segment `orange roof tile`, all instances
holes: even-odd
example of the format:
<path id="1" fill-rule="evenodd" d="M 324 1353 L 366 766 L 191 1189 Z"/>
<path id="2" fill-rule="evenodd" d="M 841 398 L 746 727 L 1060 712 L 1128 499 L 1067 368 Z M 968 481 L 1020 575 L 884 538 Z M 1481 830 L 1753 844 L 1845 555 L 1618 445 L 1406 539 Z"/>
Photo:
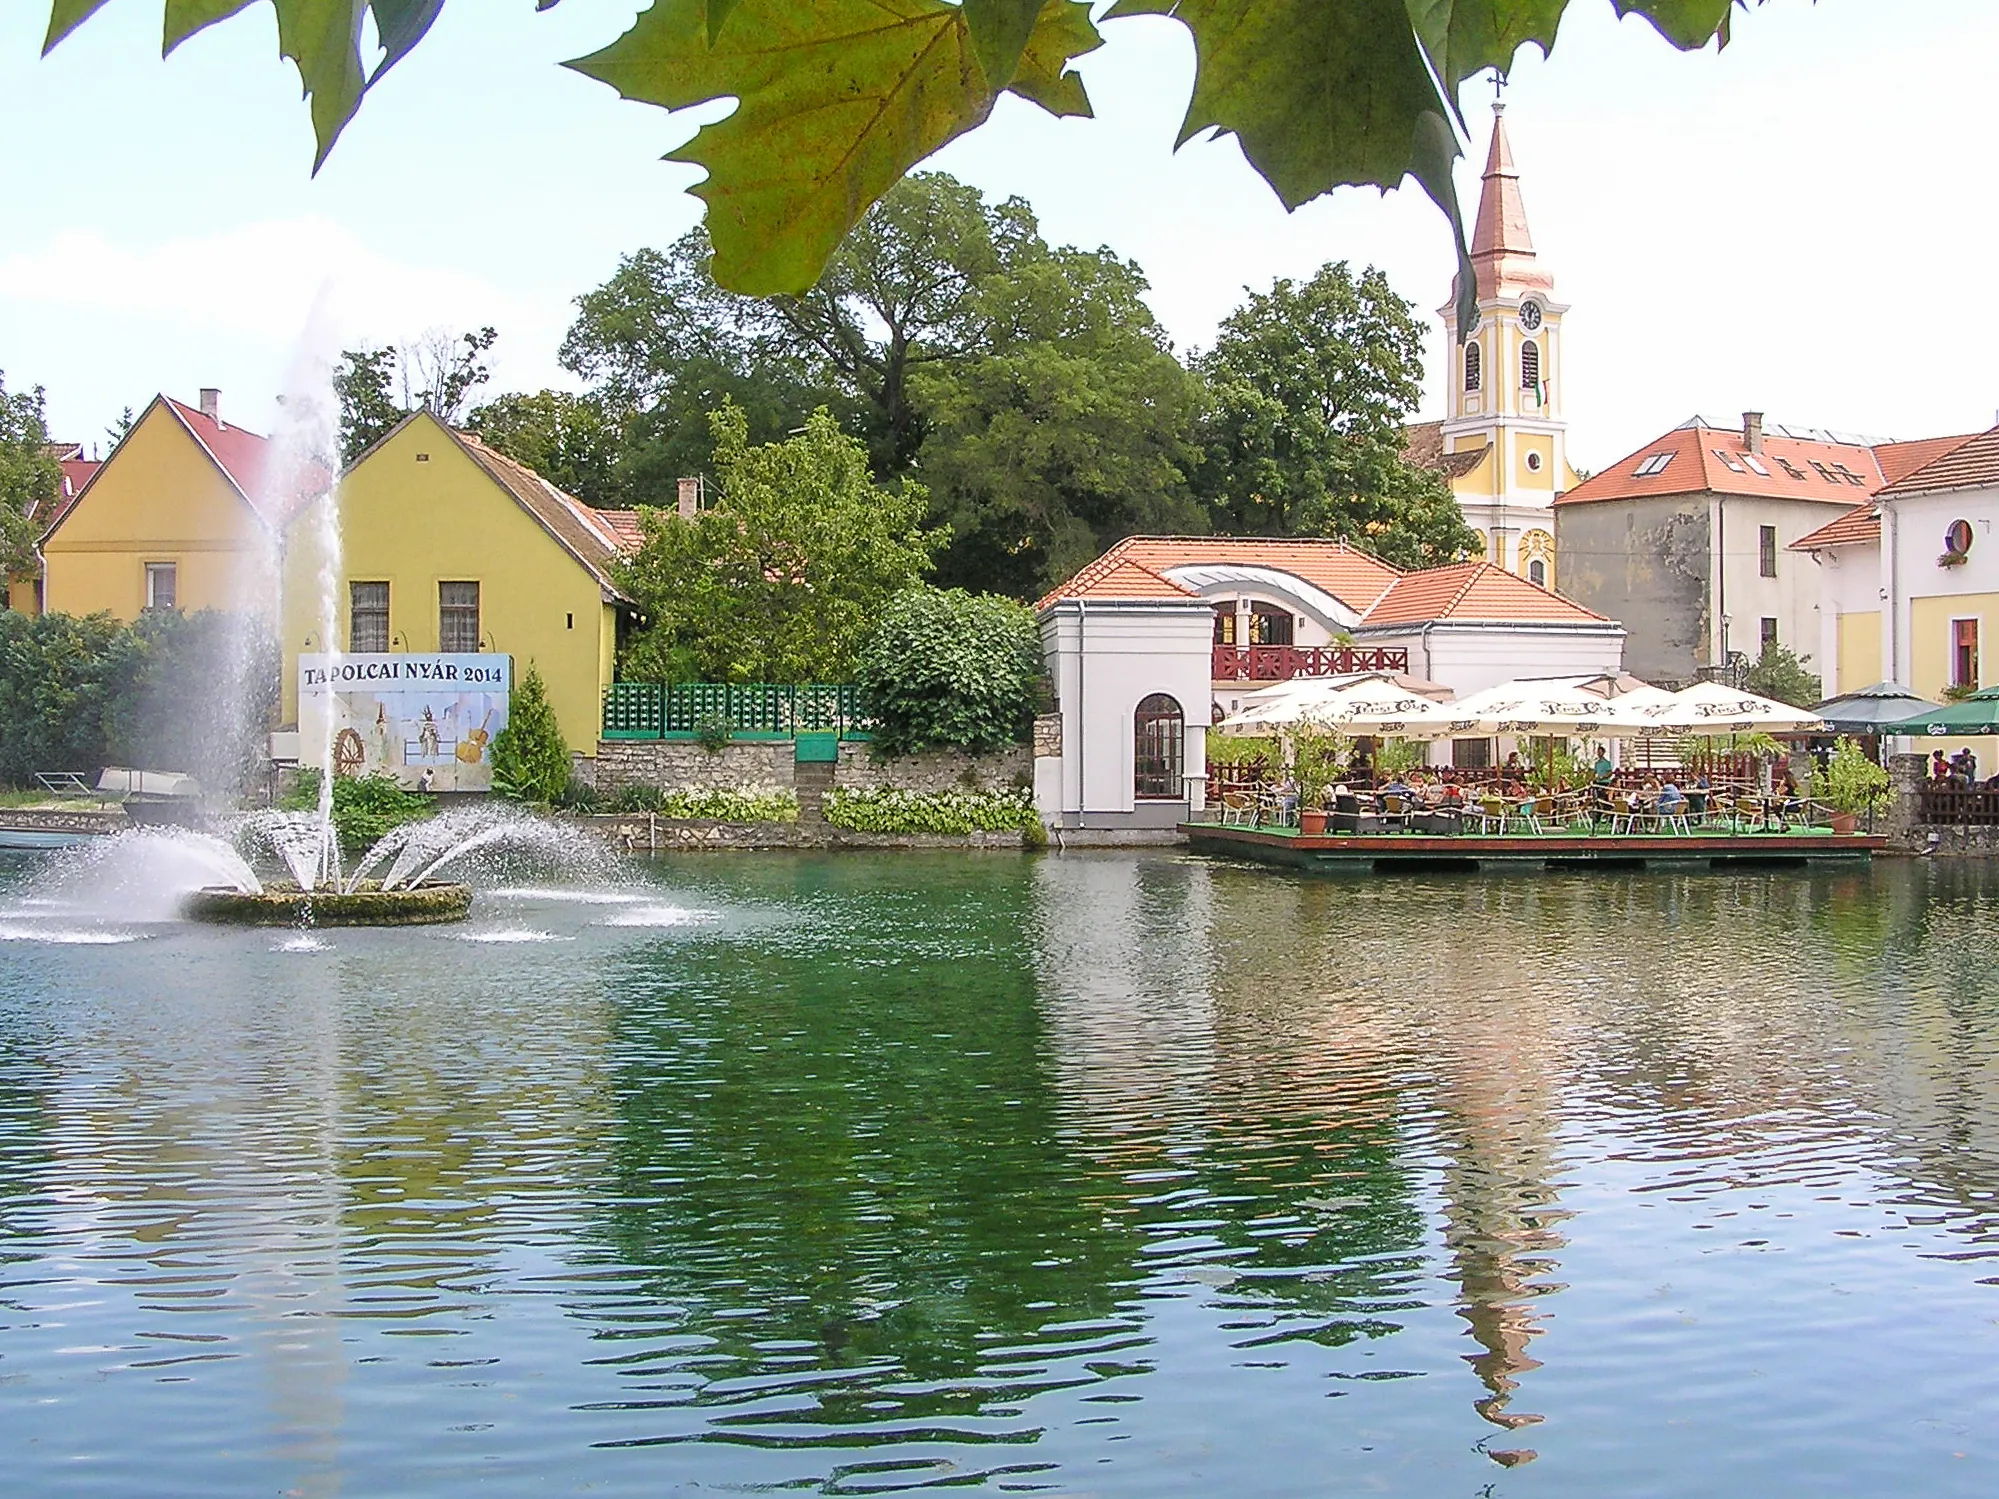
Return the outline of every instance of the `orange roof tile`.
<path id="1" fill-rule="evenodd" d="M 1399 569 L 1344 541 L 1300 538 L 1196 537 L 1138 537 L 1126 538 L 1038 603 L 1044 608 L 1065 597 L 1098 596 L 1083 591 L 1120 561 L 1128 561 L 1160 577 L 1174 566 L 1223 565 L 1262 567 L 1293 574 L 1362 613 L 1402 575 Z"/>
<path id="2" fill-rule="evenodd" d="M 1164 576 L 1132 558 L 1127 551 L 1136 537 L 1120 543 L 1042 599 L 1037 607 L 1044 608 L 1067 598 L 1183 601 L 1198 597 L 1194 590 Z"/>
<path id="3" fill-rule="evenodd" d="M 1962 442 L 1911 472 L 1883 492 L 1889 497 L 1982 487 L 1999 486 L 1999 426 Z"/>
<path id="4" fill-rule="evenodd" d="M 1665 434 L 1556 498 L 1558 505 L 1706 492 L 1827 502 L 1860 500 L 1971 441 L 1962 435 L 1872 445 L 1787 435 L 1782 430 L 1766 431 L 1761 454 L 1751 454 L 1739 429 L 1715 427 L 1696 419 Z"/>
<path id="5" fill-rule="evenodd" d="M 1814 551 L 1838 546 L 1878 542 L 1881 534 L 1878 508 L 1872 500 L 1811 532 L 1790 545 L 1789 549 L 1796 551 Z"/>
<path id="6" fill-rule="evenodd" d="M 620 551 L 628 554 L 636 551 L 643 543 L 643 530 L 638 513 L 634 510 L 591 508 L 590 512 L 604 528 L 614 536 Z"/>
<path id="7" fill-rule="evenodd" d="M 1482 560 L 1405 574 L 1363 617 L 1362 628 L 1444 621 L 1518 623 L 1611 623 L 1604 617 L 1564 597 Z"/>

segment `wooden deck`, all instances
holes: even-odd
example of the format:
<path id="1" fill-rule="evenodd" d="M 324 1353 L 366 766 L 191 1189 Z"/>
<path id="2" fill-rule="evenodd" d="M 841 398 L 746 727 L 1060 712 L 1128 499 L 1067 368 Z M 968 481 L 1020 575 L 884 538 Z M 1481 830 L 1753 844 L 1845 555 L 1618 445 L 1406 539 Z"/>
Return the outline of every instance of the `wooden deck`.
<path id="1" fill-rule="evenodd" d="M 1866 862 L 1888 842 L 1882 836 L 1834 835 L 1825 830 L 1755 833 L 1698 832 L 1690 835 L 1635 834 L 1586 836 L 1577 834 L 1424 836 L 1400 833 L 1308 836 L 1285 829 L 1182 823 L 1179 828 L 1197 852 L 1290 867 L 1326 871 L 1397 872 L 1602 868 L 1706 868 L 1781 867 L 1823 862 Z"/>

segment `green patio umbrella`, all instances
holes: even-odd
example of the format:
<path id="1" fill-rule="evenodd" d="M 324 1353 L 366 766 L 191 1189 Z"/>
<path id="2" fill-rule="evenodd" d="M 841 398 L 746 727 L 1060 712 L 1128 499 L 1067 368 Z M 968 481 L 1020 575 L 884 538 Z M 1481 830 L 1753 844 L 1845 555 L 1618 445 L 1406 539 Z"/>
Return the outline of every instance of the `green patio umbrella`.
<path id="1" fill-rule="evenodd" d="M 1961 700 L 1934 707 L 1921 714 L 1898 722 L 1881 725 L 1875 732 L 1885 735 L 1905 735 L 1919 737 L 1955 737 L 1999 734 L 1999 686 L 1982 690 Z"/>

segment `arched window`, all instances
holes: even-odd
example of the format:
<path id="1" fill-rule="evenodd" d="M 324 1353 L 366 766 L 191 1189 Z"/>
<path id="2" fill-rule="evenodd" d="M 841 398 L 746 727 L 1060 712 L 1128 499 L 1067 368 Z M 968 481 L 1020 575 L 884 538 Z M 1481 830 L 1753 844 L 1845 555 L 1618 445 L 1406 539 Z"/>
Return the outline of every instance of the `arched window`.
<path id="1" fill-rule="evenodd" d="M 1520 359 L 1522 389 L 1538 391 L 1541 381 L 1540 353 L 1537 342 L 1528 340 L 1522 344 Z"/>
<path id="2" fill-rule="evenodd" d="M 1546 587 L 1546 564 L 1542 559 L 1536 558 L 1530 562 L 1528 570 L 1528 580 L 1537 586 Z"/>
<path id="3" fill-rule="evenodd" d="M 1142 799 L 1178 799 L 1185 793 L 1182 784 L 1182 752 L 1185 735 L 1184 715 L 1178 701 L 1168 694 L 1152 694 L 1138 703 L 1134 719 L 1134 795 Z"/>
<path id="4" fill-rule="evenodd" d="M 1463 357 L 1464 373 L 1464 390 L 1469 393 L 1481 391 L 1481 346 L 1475 342 L 1468 342 L 1464 347 Z"/>

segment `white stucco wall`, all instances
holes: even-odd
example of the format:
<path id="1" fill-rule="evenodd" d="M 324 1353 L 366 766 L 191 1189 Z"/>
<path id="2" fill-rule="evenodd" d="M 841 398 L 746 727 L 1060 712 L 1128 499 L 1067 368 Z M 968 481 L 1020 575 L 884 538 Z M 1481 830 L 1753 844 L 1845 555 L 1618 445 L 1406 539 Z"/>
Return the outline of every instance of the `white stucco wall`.
<path id="1" fill-rule="evenodd" d="M 1619 626 L 1537 626 L 1482 623 L 1439 623 L 1425 631 L 1421 625 L 1398 631 L 1361 632 L 1356 643 L 1369 646 L 1407 646 L 1410 674 L 1440 682 L 1458 698 L 1517 678 L 1591 674 L 1621 671 L 1625 631 Z"/>
<path id="2" fill-rule="evenodd" d="M 1798 554 L 1814 569 L 1818 588 L 1816 644 L 1809 667 L 1820 676 L 1826 696 L 1837 695 L 1842 672 L 1840 661 L 1840 617 L 1849 614 L 1880 613 L 1884 607 L 1882 596 L 1881 547 L 1877 544 L 1856 544 L 1827 549 L 1816 554 Z M 1888 657 L 1883 656 L 1884 674 Z"/>
<path id="3" fill-rule="evenodd" d="M 1810 498 L 1782 499 L 1729 495 L 1710 498 L 1710 536 L 1716 538 L 1711 563 L 1710 662 L 1722 661 L 1723 616 L 1727 616 L 1726 647 L 1756 660 L 1761 650 L 1760 621 L 1766 617 L 1777 619 L 1777 643 L 1799 653 L 1815 653 L 1821 648 L 1819 571 L 1808 554 L 1788 550 L 1791 544 L 1848 511 L 1867 496 L 1858 488 L 1828 485 L 1814 474 L 1808 482 L 1825 493 Z M 1763 577 L 1760 571 L 1760 527 L 1776 527 L 1776 577 Z"/>
<path id="4" fill-rule="evenodd" d="M 1059 805 L 1041 809 L 1074 826 L 1168 826 L 1185 816 L 1186 801 L 1141 802 L 1134 796 L 1134 714 L 1140 700 L 1159 692 L 1176 698 L 1187 720 L 1181 767 L 1186 777 L 1205 776 L 1205 736 L 1210 721 L 1213 614 L 1207 603 L 1071 599 L 1049 606 L 1041 619 L 1044 656 L 1055 685 L 1063 724 Z"/>
<path id="5" fill-rule="evenodd" d="M 1919 648 L 1912 637 L 1912 600 L 1999 592 L 1999 488 L 1883 499 L 1882 575 L 1879 586 L 1887 589 L 1890 597 L 1876 606 L 1883 610 L 1883 662 L 1894 662 L 1894 679 L 1908 684 L 1919 673 L 1913 658 L 1919 649 L 1932 653 L 1939 647 L 1932 641 Z M 1968 613 L 1980 617 L 1981 664 L 1986 681 L 1999 680 L 1999 618 L 1985 618 L 1981 608 L 1968 608 Z M 1938 566 L 1948 526 L 1960 518 L 1971 523 L 1974 544 L 1963 563 L 1947 568 Z"/>

